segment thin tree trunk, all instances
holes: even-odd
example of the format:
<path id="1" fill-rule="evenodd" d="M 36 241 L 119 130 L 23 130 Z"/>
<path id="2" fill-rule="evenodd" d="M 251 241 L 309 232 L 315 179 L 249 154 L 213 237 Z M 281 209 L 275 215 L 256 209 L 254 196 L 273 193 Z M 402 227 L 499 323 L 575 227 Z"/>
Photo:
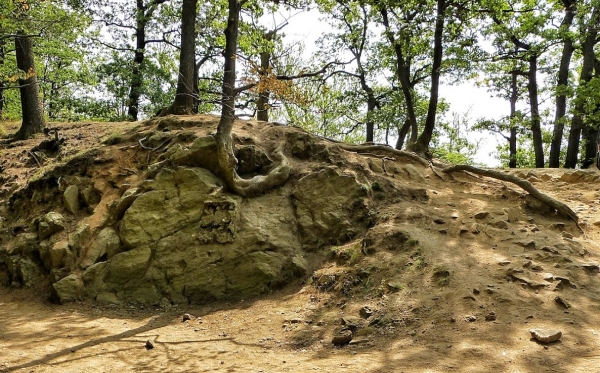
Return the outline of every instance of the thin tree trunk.
<path id="1" fill-rule="evenodd" d="M 418 131 L 418 123 L 416 117 L 415 109 L 414 105 L 413 88 L 410 81 L 410 67 L 405 58 L 401 43 L 396 41 L 391 30 L 388 17 L 387 9 L 383 5 L 380 10 L 380 11 L 385 29 L 385 33 L 396 54 L 396 73 L 400 82 L 401 87 L 405 101 L 407 117 L 411 128 L 411 134 L 409 143 L 414 143 L 417 141 Z"/>
<path id="2" fill-rule="evenodd" d="M 537 55 L 533 54 L 530 58 L 529 62 L 528 83 L 528 87 L 531 116 L 531 129 L 532 133 L 536 168 L 544 168 L 543 142 L 542 137 L 539 110 L 538 96 L 537 79 Z"/>
<path id="3" fill-rule="evenodd" d="M 564 131 L 564 127 L 566 118 L 567 100 L 566 89 L 569 83 L 569 68 L 574 50 L 573 41 L 571 37 L 567 35 L 563 39 L 564 41 L 560 65 L 557 77 L 557 87 L 556 106 L 554 126 L 549 158 L 549 168 L 558 168 L 560 165 L 560 153 Z M 575 14 L 574 4 L 569 1 L 564 1 L 566 14 L 561 25 L 562 32 L 568 33 L 569 29 L 572 24 Z"/>
<path id="4" fill-rule="evenodd" d="M 174 114 L 177 115 L 188 115 L 193 112 L 194 102 L 194 77 L 196 72 L 195 53 L 195 27 L 197 8 L 197 0 L 183 0 L 182 13 L 182 25 L 181 38 L 180 61 L 177 87 L 174 102 L 167 108 L 163 109 L 160 115 Z"/>
<path id="5" fill-rule="evenodd" d="M 269 121 L 269 104 L 270 92 L 268 89 L 257 93 L 259 94 L 259 96 L 256 104 L 257 106 L 257 121 Z M 261 52 L 260 55 L 261 62 L 259 74 L 261 75 L 261 78 L 267 74 L 270 66 L 271 53 L 267 52 Z"/>
<path id="6" fill-rule="evenodd" d="M 28 138 L 37 133 L 41 133 L 44 129 L 45 125 L 41 101 L 39 95 L 39 87 L 34 62 L 33 41 L 28 37 L 17 36 L 15 39 L 15 50 L 18 69 L 26 74 L 25 79 L 19 79 L 20 93 L 22 113 L 22 124 L 15 136 L 16 141 Z M 16 35 L 22 35 L 23 33 L 19 31 Z"/>
<path id="7" fill-rule="evenodd" d="M 4 81 L 0 80 L 0 119 L 4 118 L 3 117 L 3 111 L 5 103 L 4 92 L 6 88 L 6 85 Z M 5 59 L 5 41 L 4 39 L 0 39 L 0 67 L 4 65 Z"/>
<path id="8" fill-rule="evenodd" d="M 437 0 L 437 10 L 434 37 L 434 45 L 432 66 L 430 96 L 427 116 L 424 129 L 417 141 L 413 146 L 409 146 L 409 149 L 420 154 L 427 154 L 435 125 L 439 95 L 439 85 L 443 53 L 443 37 L 445 17 L 446 0 Z"/>
<path id="9" fill-rule="evenodd" d="M 138 121 L 139 105 L 142 88 L 143 78 L 142 65 L 145 57 L 146 37 L 145 33 L 146 29 L 147 20 L 145 12 L 144 0 L 136 0 L 136 27 L 135 31 L 136 45 L 131 76 L 130 90 L 128 98 L 128 116 L 130 120 Z"/>
<path id="10" fill-rule="evenodd" d="M 518 98 L 518 87 L 517 80 L 519 75 L 518 71 L 511 71 L 511 86 L 510 109 L 510 126 L 509 149 L 509 168 L 517 168 L 517 129 L 513 122 L 516 115 L 516 105 Z"/>
<path id="11" fill-rule="evenodd" d="M 360 55 L 357 56 L 358 71 L 360 78 L 361 89 L 365 92 L 367 96 L 366 131 L 366 142 L 374 142 L 374 121 L 373 117 L 375 109 L 377 108 L 379 104 L 374 94 L 373 90 L 367 82 L 366 79 L 365 72 L 360 59 Z"/>
<path id="12" fill-rule="evenodd" d="M 581 69 L 579 86 L 583 87 L 589 83 L 591 79 L 595 61 L 595 54 L 594 49 L 598 32 L 596 25 L 600 22 L 600 8 L 594 7 L 590 21 L 591 26 L 587 28 L 587 33 L 582 47 L 583 61 Z M 577 99 L 574 109 L 574 113 L 571 124 L 571 128 L 569 133 L 568 144 L 564 168 L 575 168 L 577 164 L 581 133 L 585 124 L 583 120 L 585 99 Z"/>
<path id="13" fill-rule="evenodd" d="M 400 150 L 402 149 L 404 145 L 405 139 L 409 130 L 410 130 L 410 120 L 406 119 L 403 125 L 399 130 L 397 142 L 395 148 L 395 149 Z"/>

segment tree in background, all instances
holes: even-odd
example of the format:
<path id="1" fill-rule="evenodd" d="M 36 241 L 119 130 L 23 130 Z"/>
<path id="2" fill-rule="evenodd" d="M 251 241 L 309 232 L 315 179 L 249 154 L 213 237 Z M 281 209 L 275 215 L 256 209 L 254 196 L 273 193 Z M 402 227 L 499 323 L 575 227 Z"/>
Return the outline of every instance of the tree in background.
<path id="1" fill-rule="evenodd" d="M 195 30 L 196 22 L 197 0 L 183 0 L 181 16 L 181 38 L 180 47 L 179 70 L 177 82 L 177 87 L 174 102 L 168 107 L 163 110 L 160 115 L 174 114 L 178 115 L 191 114 L 194 106 L 194 80 L 196 68 L 195 65 L 195 45 L 196 35 Z"/>
<path id="2" fill-rule="evenodd" d="M 4 11 L 9 11 L 11 15 L 12 26 L 6 23 L 2 29 L 5 32 L 13 32 L 16 64 L 19 71 L 19 76 L 18 80 L 20 96 L 22 116 L 22 123 L 20 128 L 13 138 L 16 140 L 20 140 L 28 138 L 35 134 L 43 131 L 45 124 L 39 92 L 37 73 L 36 73 L 32 38 L 36 35 L 28 33 L 33 31 L 32 23 L 32 15 L 29 8 L 40 4 L 31 4 L 27 1 L 23 0 L 18 2 L 10 2 L 11 8 L 5 8 Z"/>
<path id="3" fill-rule="evenodd" d="M 597 124 L 586 121 L 586 114 L 596 112 L 595 98 L 597 93 L 593 78 L 594 66 L 596 61 L 595 46 L 598 42 L 598 33 L 600 22 L 600 5 L 596 0 L 589 3 L 582 3 L 577 5 L 577 14 L 579 30 L 579 46 L 578 50 L 581 54 L 582 61 L 579 73 L 579 80 L 574 101 L 572 117 L 564 168 L 576 168 L 580 147 L 582 132 L 586 141 L 585 145 L 583 167 L 591 166 L 596 153 L 596 136 L 598 129 Z"/>

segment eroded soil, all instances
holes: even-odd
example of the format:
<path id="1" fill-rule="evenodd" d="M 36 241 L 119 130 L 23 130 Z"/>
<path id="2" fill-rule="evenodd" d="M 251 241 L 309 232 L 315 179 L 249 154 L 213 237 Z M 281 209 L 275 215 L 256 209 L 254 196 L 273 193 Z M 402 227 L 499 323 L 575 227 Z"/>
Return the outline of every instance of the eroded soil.
<path id="1" fill-rule="evenodd" d="M 309 372 L 596 372 L 600 360 L 599 263 L 600 194 L 597 181 L 578 181 L 562 177 L 574 171 L 556 170 L 531 170 L 520 174 L 530 179 L 536 187 L 567 204 L 579 214 L 583 232 L 573 223 L 538 206 L 526 207 L 521 190 L 503 182 L 461 174 L 443 181 L 425 170 L 423 184 L 429 198 L 426 203 L 394 202 L 394 195 L 383 195 L 378 209 L 379 225 L 371 238 L 375 248 L 359 240 L 333 249 L 331 259 L 311 276 L 276 292 L 255 299 L 198 306 L 105 306 L 77 303 L 61 305 L 49 303 L 47 288 L 15 289 L 0 286 L 0 372 Z M 0 196 L 3 200 L 40 170 L 27 152 L 42 140 L 41 136 L 1 150 L 4 180 Z M 67 156 L 99 145 L 99 141 L 141 125 L 135 123 L 118 129 L 114 124 L 90 125 L 83 132 L 80 124 L 65 124 L 60 134 L 78 140 L 67 142 Z M 530 338 L 530 328 L 552 328 L 562 330 L 562 340 L 549 344 L 538 343 Z M 132 156 L 106 167 L 106 171 L 128 173 L 142 157 Z M 333 347 L 332 337 L 347 327 L 356 329 L 351 345 Z M 373 166 L 373 171 L 385 191 L 388 174 Z M 411 236 L 401 249 L 396 246 L 399 230 Z M 348 152 L 348 163 L 359 157 L 370 157 L 376 163 L 382 158 Z M 366 319 L 360 318 L 360 309 L 366 306 L 374 312 Z M 192 315 L 190 320 L 182 321 L 184 314 Z M 474 216 L 486 211 L 484 219 Z M 147 340 L 155 346 L 148 350 Z M 600 174 L 595 168 L 589 175 Z"/>

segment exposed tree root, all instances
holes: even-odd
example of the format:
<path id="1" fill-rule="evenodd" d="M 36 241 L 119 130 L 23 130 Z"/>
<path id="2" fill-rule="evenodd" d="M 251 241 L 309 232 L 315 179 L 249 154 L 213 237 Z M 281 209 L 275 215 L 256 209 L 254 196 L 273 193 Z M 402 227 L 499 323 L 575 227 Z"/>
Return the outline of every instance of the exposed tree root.
<path id="1" fill-rule="evenodd" d="M 338 143 L 338 145 L 341 149 L 358 153 L 359 154 L 363 154 L 378 151 L 397 156 L 403 157 L 407 157 L 418 162 L 425 167 L 429 167 L 429 162 L 417 154 L 405 151 L 394 149 L 388 146 L 382 145 L 354 145 L 350 144 Z"/>
<path id="2" fill-rule="evenodd" d="M 275 161 L 279 161 L 279 165 L 266 175 L 257 175 L 250 179 L 245 179 L 239 176 L 236 171 L 234 166 L 237 161 L 234 156 L 231 141 L 221 142 L 217 141 L 217 152 L 219 159 L 219 173 L 229 189 L 241 197 L 250 197 L 257 196 L 264 193 L 270 189 L 283 184 L 288 180 L 291 169 L 289 162 L 283 153 L 284 142 L 279 146 L 271 156 Z"/>
<path id="3" fill-rule="evenodd" d="M 481 169 L 473 166 L 465 165 L 457 165 L 443 168 L 440 172 L 449 173 L 460 171 L 467 171 L 479 175 L 497 179 L 515 184 L 517 185 L 526 191 L 533 197 L 553 208 L 562 216 L 572 219 L 577 225 L 581 229 L 578 223 L 579 219 L 575 212 L 565 204 L 554 199 L 538 190 L 528 181 L 518 177 L 500 172 L 486 169 Z"/>

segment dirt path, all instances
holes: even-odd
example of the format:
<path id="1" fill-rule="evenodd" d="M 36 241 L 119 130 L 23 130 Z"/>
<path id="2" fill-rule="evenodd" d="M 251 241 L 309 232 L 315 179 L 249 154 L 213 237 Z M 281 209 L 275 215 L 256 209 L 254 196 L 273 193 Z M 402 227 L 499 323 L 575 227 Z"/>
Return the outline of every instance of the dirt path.
<path id="1" fill-rule="evenodd" d="M 469 323 L 464 320 L 448 321 L 415 329 L 402 324 L 381 330 L 379 335 L 361 340 L 359 344 L 337 349 L 330 344 L 329 323 L 314 323 L 314 316 L 320 305 L 310 301 L 311 295 L 303 291 L 248 303 L 240 303 L 223 308 L 157 309 L 133 309 L 99 308 L 79 304 L 58 306 L 32 300 L 35 296 L 31 291 L 2 289 L 0 295 L 0 371 L 53 372 L 371 372 L 482 372 L 487 371 L 510 372 L 594 372 L 600 362 L 600 340 L 596 326 L 600 321 L 596 315 L 590 315 L 584 324 L 570 319 L 569 313 L 564 312 L 563 341 L 545 347 L 529 339 L 528 327 L 553 326 L 543 320 L 528 319 L 527 310 L 521 310 L 517 323 L 502 316 L 497 322 Z M 312 337 L 322 339 L 304 349 L 301 330 L 310 330 Z M 184 312 L 194 315 L 191 321 L 181 322 Z M 154 349 L 145 349 L 148 339 L 154 343 Z M 332 318 L 343 316 L 345 312 L 339 311 Z"/>

